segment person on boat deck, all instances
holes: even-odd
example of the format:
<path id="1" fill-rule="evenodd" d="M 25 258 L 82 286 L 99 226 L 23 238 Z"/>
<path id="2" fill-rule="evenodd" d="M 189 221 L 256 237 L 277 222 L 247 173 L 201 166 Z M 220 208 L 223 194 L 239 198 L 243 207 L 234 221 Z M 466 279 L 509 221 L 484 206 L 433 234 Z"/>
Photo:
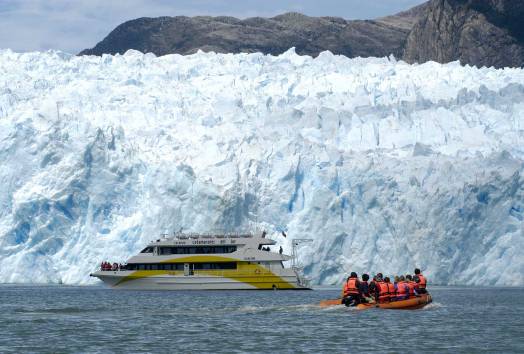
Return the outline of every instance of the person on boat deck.
<path id="1" fill-rule="evenodd" d="M 421 274 L 421 270 L 417 268 L 414 271 L 415 275 L 414 280 L 418 285 L 418 293 L 421 294 L 426 294 L 427 292 L 426 287 L 427 285 L 427 281 L 425 277 Z"/>
<path id="2" fill-rule="evenodd" d="M 347 306 L 355 306 L 360 303 L 360 299 L 359 282 L 357 274 L 355 272 L 351 272 L 350 276 L 347 279 L 344 285 L 343 290 L 343 294 L 342 303 Z"/>
<path id="3" fill-rule="evenodd" d="M 409 295 L 410 297 L 414 297 L 418 295 L 417 288 L 418 290 L 418 286 L 417 283 L 413 281 L 413 277 L 409 274 L 405 276 L 406 280 L 406 284 L 408 285 L 409 291 Z"/>
<path id="4" fill-rule="evenodd" d="M 359 283 L 359 289 L 361 300 L 362 302 L 367 303 L 374 301 L 372 300 L 374 299 L 370 296 L 369 283 L 368 285 L 369 275 L 367 274 L 362 274 L 362 279 Z"/>
<path id="5" fill-rule="evenodd" d="M 395 285 L 396 296 L 396 300 L 404 300 L 409 299 L 409 286 L 407 285 L 405 277 L 403 275 L 399 277 L 398 276 L 398 280 Z"/>

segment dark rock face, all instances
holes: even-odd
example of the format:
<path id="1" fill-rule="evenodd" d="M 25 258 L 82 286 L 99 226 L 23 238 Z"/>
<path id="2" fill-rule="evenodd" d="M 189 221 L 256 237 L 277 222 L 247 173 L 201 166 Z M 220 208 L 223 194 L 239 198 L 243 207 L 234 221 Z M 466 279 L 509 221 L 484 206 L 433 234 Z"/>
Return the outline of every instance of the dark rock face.
<path id="1" fill-rule="evenodd" d="M 94 48 L 81 51 L 81 55 L 121 54 L 130 49 L 162 55 L 174 53 L 191 54 L 200 49 L 222 53 L 257 52 L 277 55 L 295 46 L 297 53 L 315 56 L 325 50 L 351 57 L 382 57 L 392 54 L 409 62 L 437 61 L 442 63 L 459 60 L 464 64 L 501 67 L 510 66 L 519 67 L 524 65 L 524 0 L 432 0 L 408 11 L 375 20 L 351 21 L 333 17 L 310 17 L 296 13 L 288 13 L 271 18 L 258 17 L 241 20 L 231 17 L 176 17 L 142 18 L 122 23 Z"/>
<path id="2" fill-rule="evenodd" d="M 182 17 L 142 18 L 126 22 L 120 25 L 92 49 L 82 50 L 81 55 L 94 55 L 123 53 L 129 49 L 134 49 L 144 52 L 151 52 L 157 55 L 163 55 L 171 53 L 188 54 L 195 53 L 198 49 L 222 53 L 257 52 L 279 54 L 294 46 L 297 53 L 315 56 L 321 52 L 327 50 L 350 57 L 363 56 L 386 56 L 392 54 L 398 57 L 402 56 L 404 42 L 411 28 L 421 14 L 418 6 L 415 10 L 376 20 L 358 21 L 347 21 L 341 18 L 329 17 L 315 18 L 296 13 L 288 13 L 271 18 L 250 18 L 243 20 L 230 17 Z"/>
<path id="3" fill-rule="evenodd" d="M 524 2 L 513 0 L 431 0 L 428 5 L 425 16 L 414 26 L 407 39 L 403 57 L 407 62 L 423 62 L 431 60 L 443 63 L 458 60 L 463 64 L 467 64 L 479 66 L 512 67 L 519 67 L 524 65 Z"/>

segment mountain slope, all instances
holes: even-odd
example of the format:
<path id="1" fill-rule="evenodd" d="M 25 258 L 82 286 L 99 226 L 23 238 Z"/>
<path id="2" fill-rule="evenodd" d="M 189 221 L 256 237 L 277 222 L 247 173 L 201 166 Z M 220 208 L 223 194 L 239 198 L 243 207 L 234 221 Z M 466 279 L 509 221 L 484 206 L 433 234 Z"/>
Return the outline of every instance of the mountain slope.
<path id="1" fill-rule="evenodd" d="M 122 56 L 71 56 L 60 53 L 16 53 L 0 50 L 0 232 L 0 282 L 40 282 L 89 283 L 88 274 L 104 259 L 121 262 L 162 233 L 177 231 L 247 230 L 257 222 L 290 253 L 291 238 L 303 237 L 315 240 L 299 251 L 307 274 L 318 284 L 338 284 L 349 271 L 401 274 L 421 266 L 432 284 L 524 285 L 524 165 L 524 69 L 495 70 L 428 63 L 417 66 L 386 59 L 351 59 L 322 52 L 317 58 L 298 56 L 291 50 L 277 57 L 258 54 L 222 55 L 202 52 L 191 56 L 168 55 L 160 57 L 131 51 Z M 280 236 L 284 229 L 289 238 Z"/>
<path id="2" fill-rule="evenodd" d="M 299 54 L 315 56 L 326 50 L 349 57 L 383 57 L 392 54 L 411 63 L 433 61 L 444 63 L 459 60 L 463 64 L 500 67 L 520 67 L 524 65 L 524 3 L 520 1 L 504 0 L 433 0 L 409 10 L 392 16 L 366 21 L 347 21 L 340 18 L 326 17 L 314 18 L 295 13 L 289 13 L 271 18 L 252 18 L 241 20 L 230 17 L 182 17 L 140 18 L 120 25 L 93 48 L 82 51 L 82 55 L 122 54 L 130 49 L 162 55 L 173 53 L 190 54 L 200 50 L 222 53 L 258 52 L 277 55 L 294 46 Z"/>
<path id="3" fill-rule="evenodd" d="M 371 56 L 381 57 L 393 54 L 399 57 L 406 37 L 413 24 L 416 15 L 420 15 L 420 11 L 411 11 L 389 18 L 388 17 L 374 21 L 347 21 L 341 18 L 327 17 L 310 17 L 296 13 L 288 13 L 271 18 L 250 18 L 243 20 L 230 17 L 176 17 L 142 18 L 126 22 L 119 26 L 93 48 L 82 51 L 81 55 L 94 55 L 123 53 L 129 49 L 135 49 L 145 53 L 151 52 L 157 55 L 163 55 L 171 53 L 188 54 L 194 53 L 199 49 L 221 53 L 257 52 L 278 55 L 292 47 L 296 48 L 297 53 L 315 56 L 321 52 L 327 50 L 350 57 L 362 56 L 366 57 Z"/>
<path id="4" fill-rule="evenodd" d="M 524 13 L 524 2 L 511 0 L 430 0 L 422 19 L 413 28 L 407 39 L 403 58 L 409 62 L 423 62 L 432 60 L 444 63 L 457 60 L 464 64 L 469 64 L 478 66 L 513 67 L 519 67 L 524 66 Z"/>

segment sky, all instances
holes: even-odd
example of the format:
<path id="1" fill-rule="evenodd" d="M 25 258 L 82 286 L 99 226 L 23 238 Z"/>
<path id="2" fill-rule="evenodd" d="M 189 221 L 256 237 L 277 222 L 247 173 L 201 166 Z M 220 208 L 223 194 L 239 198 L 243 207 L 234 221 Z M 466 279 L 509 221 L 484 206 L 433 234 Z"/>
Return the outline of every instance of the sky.
<path id="1" fill-rule="evenodd" d="M 76 54 L 83 49 L 93 47 L 122 22 L 141 17 L 173 16 L 184 15 L 188 16 L 203 15 L 217 16 L 224 15 L 246 18 L 255 16 L 270 17 L 289 11 L 300 12 L 310 16 L 336 16 L 348 19 L 369 19 L 393 14 L 425 2 L 425 0 L 303 0 L 295 1 L 287 0 L 0 0 L 0 48 L 9 48 L 17 52 L 34 51 L 42 51 L 53 49 Z"/>

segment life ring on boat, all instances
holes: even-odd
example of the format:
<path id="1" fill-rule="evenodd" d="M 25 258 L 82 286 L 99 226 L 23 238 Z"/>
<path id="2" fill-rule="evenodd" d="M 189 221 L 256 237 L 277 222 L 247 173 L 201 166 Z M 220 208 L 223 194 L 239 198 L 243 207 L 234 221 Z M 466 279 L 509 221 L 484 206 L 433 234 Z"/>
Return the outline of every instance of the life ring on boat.
<path id="1" fill-rule="evenodd" d="M 257 275 L 261 273 L 260 269 L 256 269 L 255 271 L 255 275 L 256 273 Z"/>

